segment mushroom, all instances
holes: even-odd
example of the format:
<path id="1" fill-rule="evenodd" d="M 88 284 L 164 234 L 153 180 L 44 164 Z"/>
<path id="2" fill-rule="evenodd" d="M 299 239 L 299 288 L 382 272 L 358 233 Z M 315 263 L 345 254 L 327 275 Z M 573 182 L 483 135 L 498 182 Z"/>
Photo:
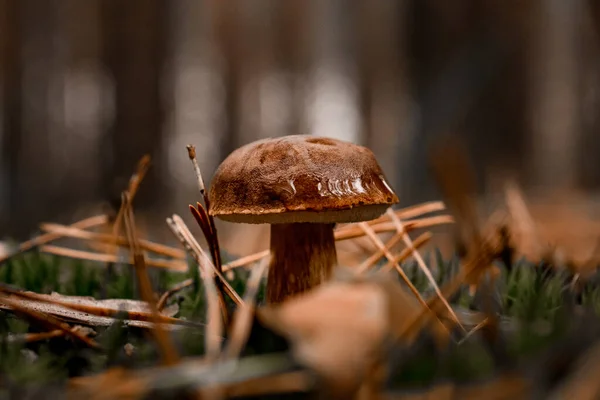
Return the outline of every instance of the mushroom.
<path id="1" fill-rule="evenodd" d="M 337 261 L 334 233 L 335 223 L 348 223 L 370 220 L 378 217 L 399 200 L 389 185 L 372 151 L 362 146 L 339 140 L 309 135 L 292 135 L 275 138 L 267 138 L 250 143 L 235 150 L 223 161 L 216 171 L 209 190 L 210 214 L 225 221 L 252 224 L 270 224 L 270 242 L 271 258 L 267 280 L 266 299 L 268 303 L 279 303 L 287 298 L 309 290 L 330 278 Z"/>

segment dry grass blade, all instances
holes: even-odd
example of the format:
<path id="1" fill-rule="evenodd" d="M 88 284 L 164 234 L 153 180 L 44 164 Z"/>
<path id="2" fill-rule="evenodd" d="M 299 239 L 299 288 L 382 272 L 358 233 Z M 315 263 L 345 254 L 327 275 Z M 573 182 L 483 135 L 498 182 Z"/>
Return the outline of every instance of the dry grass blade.
<path id="1" fill-rule="evenodd" d="M 124 213 L 124 224 L 134 261 L 134 266 L 139 286 L 140 294 L 143 300 L 148 304 L 151 309 L 155 326 L 151 331 L 161 351 L 163 358 L 164 365 L 175 365 L 179 360 L 176 350 L 167 333 L 159 323 L 160 318 L 156 305 L 156 300 L 146 268 L 144 253 L 141 251 L 136 233 L 136 227 L 129 195 L 124 191 L 122 198 Z"/>
<path id="2" fill-rule="evenodd" d="M 98 262 L 111 263 L 126 263 L 130 265 L 134 264 L 134 258 L 122 259 L 116 255 L 110 254 L 98 253 L 72 249 L 51 245 L 40 246 L 40 252 L 50 254 L 72 258 Z M 188 269 L 187 263 L 177 260 L 153 259 L 147 259 L 146 264 L 151 267 L 162 268 L 179 272 L 186 272 Z"/>
<path id="3" fill-rule="evenodd" d="M 223 353 L 224 359 L 232 359 L 238 357 L 246 341 L 249 334 L 252 321 L 252 317 L 256 301 L 256 296 L 258 292 L 261 279 L 268 266 L 268 260 L 265 259 L 256 266 L 252 270 L 246 286 L 246 290 L 244 296 L 244 305 L 236 310 L 232 320 L 231 335 L 229 343 Z"/>
<path id="4" fill-rule="evenodd" d="M 92 348 L 99 349 L 100 347 L 97 342 L 78 332 L 78 330 L 73 328 L 67 324 L 50 315 L 48 315 L 21 305 L 19 302 L 11 298 L 6 293 L 0 293 L 0 302 L 11 308 L 15 313 L 23 315 L 26 318 L 32 320 L 45 326 L 51 331 L 58 330 L 62 331 L 66 335 L 70 336 Z"/>
<path id="5" fill-rule="evenodd" d="M 122 247 L 129 248 L 129 244 L 126 238 L 109 234 L 92 232 L 59 224 L 51 223 L 45 223 L 40 225 L 40 228 L 45 231 L 58 234 L 64 237 L 69 237 L 118 245 Z M 139 244 L 141 249 L 165 256 L 177 259 L 185 259 L 185 252 L 179 249 L 156 243 L 146 240 L 140 239 Z"/>
<path id="6" fill-rule="evenodd" d="M 55 240 L 60 239 L 62 235 L 55 233 L 46 233 L 24 242 L 20 244 L 16 251 L 2 257 L 0 257 L 0 265 L 11 259 L 35 248 L 51 242 Z M 108 215 L 98 215 L 74 223 L 69 227 L 80 229 L 87 229 L 105 224 L 109 221 Z"/>
<path id="7" fill-rule="evenodd" d="M 185 224 L 178 215 L 172 215 L 174 216 L 166 221 L 174 234 L 191 253 L 198 263 L 199 271 L 205 286 L 206 291 L 207 307 L 206 350 L 206 358 L 211 362 L 217 359 L 221 351 L 221 333 L 223 329 L 223 321 L 221 317 L 221 309 L 224 305 L 220 305 L 218 294 L 214 280 L 214 273 L 209 267 L 208 263 L 214 268 L 212 264 Z"/>
<path id="8" fill-rule="evenodd" d="M 431 272 L 425 263 L 420 254 L 415 248 L 402 223 L 398 217 L 389 208 L 387 213 L 396 227 L 398 234 L 402 234 L 404 242 L 407 248 L 411 249 L 413 255 L 422 272 L 423 272 L 430 282 L 439 298 L 444 304 L 457 325 L 459 326 L 462 331 L 466 333 L 465 329 L 460 322 L 458 318 L 447 300 L 442 294 Z"/>

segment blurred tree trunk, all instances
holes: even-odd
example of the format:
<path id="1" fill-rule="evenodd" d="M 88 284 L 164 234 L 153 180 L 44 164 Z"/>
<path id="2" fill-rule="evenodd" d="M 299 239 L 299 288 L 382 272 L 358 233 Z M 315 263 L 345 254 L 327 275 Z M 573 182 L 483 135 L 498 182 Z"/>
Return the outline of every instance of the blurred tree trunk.
<path id="1" fill-rule="evenodd" d="M 162 85 L 162 75 L 166 60 L 167 24 L 168 19 L 166 15 L 169 9 L 167 0 L 104 0 L 102 4 L 103 57 L 109 72 L 114 80 L 115 94 L 114 102 L 115 114 L 101 157 L 105 168 L 104 185 L 106 196 L 110 196 L 118 205 L 121 191 L 125 188 L 137 162 L 147 152 L 156 160 L 160 160 L 165 145 L 163 136 L 166 106 L 162 96 L 163 90 L 169 90 Z M 160 179 L 166 175 L 161 170 L 163 164 L 154 162 L 136 198 L 136 204 L 143 208 L 161 205 L 165 195 L 164 184 Z"/>
<path id="2" fill-rule="evenodd" d="M 384 0 L 377 0 L 370 2 L 356 2 L 354 9 L 354 19 L 358 28 L 353 38 L 358 46 L 357 56 L 360 106 L 363 133 L 366 138 L 366 145 L 374 151 L 388 179 L 404 200 L 403 195 L 408 189 L 404 177 L 410 173 L 406 164 L 414 141 L 414 132 L 412 128 L 411 116 L 408 112 L 407 71 L 405 67 L 407 31 L 398 29 L 405 26 L 407 1 L 388 2 Z"/>
<path id="3" fill-rule="evenodd" d="M 21 24 L 21 0 L 0 0 L 0 104 L 1 108 L 0 113 L 0 148 L 1 152 L 0 165 L 0 237 L 17 234 L 7 229 L 17 226 L 20 217 L 15 211 L 19 201 L 17 172 L 21 133 L 22 99 L 21 95 L 22 85 Z"/>
<path id="4" fill-rule="evenodd" d="M 532 126 L 533 136 L 531 146 L 531 167 L 533 184 L 556 187 L 563 189 L 574 189 L 578 180 L 577 171 L 581 132 L 580 119 L 580 92 L 578 94 L 580 37 L 582 2 L 578 1 L 566 2 L 559 0 L 539 0 L 536 8 L 534 40 L 536 45 L 532 52 L 531 74 L 532 106 Z"/>
<path id="5" fill-rule="evenodd" d="M 314 1 L 288 0 L 283 2 L 279 1 L 274 2 L 276 23 L 275 34 L 275 61 L 287 77 L 287 82 L 289 93 L 289 117 L 285 131 L 280 135 L 299 134 L 309 133 L 305 116 L 305 95 L 307 72 L 311 59 L 312 42 L 310 33 L 311 29 L 310 23 L 314 12 Z"/>
<path id="6" fill-rule="evenodd" d="M 579 182 L 583 189 L 595 191 L 600 190 L 600 160 L 598 156 L 600 149 L 600 113 L 596 110 L 600 109 L 600 2 L 593 0 L 587 0 L 583 5 L 581 29 L 581 47 L 579 55 L 581 78 L 579 82 L 582 124 L 583 133 L 580 146 L 580 155 L 578 165 L 580 169 Z"/>
<path id="7" fill-rule="evenodd" d="M 270 19 L 271 15 L 270 0 L 256 0 L 252 2 L 242 2 L 241 11 L 242 20 L 239 25 L 241 33 L 239 38 L 242 64 L 237 67 L 241 69 L 240 120 L 240 126 L 244 128 L 238 132 L 236 147 L 251 142 L 264 136 L 266 114 L 274 110 L 264 109 L 263 94 L 266 80 L 273 60 L 272 43 L 272 28 Z M 271 134 L 279 134 L 272 131 Z"/>
<path id="8" fill-rule="evenodd" d="M 22 237 L 31 234 L 41 220 L 55 218 L 62 208 L 61 201 L 66 196 L 55 188 L 61 177 L 60 170 L 54 169 L 54 162 L 60 155 L 55 152 L 57 145 L 51 140 L 59 127 L 58 117 L 61 105 L 53 96 L 57 95 L 53 81 L 57 74 L 59 53 L 57 49 L 57 12 L 52 2 L 37 3 L 32 0 L 19 0 L 21 40 L 16 39 L 15 46 L 20 46 L 19 74 L 14 78 L 22 80 L 14 90 L 21 90 L 20 96 L 12 99 L 14 108 L 16 101 L 20 101 L 22 110 L 10 118 L 20 118 L 20 129 L 13 133 L 20 136 L 11 156 L 17 158 L 14 162 L 14 169 L 10 172 L 15 183 L 11 189 L 12 202 L 10 212 L 14 222 L 11 226 L 11 236 Z"/>
<path id="9" fill-rule="evenodd" d="M 419 111 L 418 140 L 411 158 L 411 201 L 419 201 L 438 196 L 427 170 L 428 146 L 441 134 L 457 134 L 463 137 L 471 149 L 471 157 L 479 170 L 479 190 L 483 189 L 485 169 L 499 166 L 503 170 L 519 171 L 523 156 L 524 140 L 528 131 L 527 60 L 529 50 L 527 36 L 528 22 L 531 15 L 531 5 L 518 2 L 466 0 L 451 2 L 415 0 L 411 2 L 408 30 L 412 39 L 409 45 L 410 73 L 413 83 L 413 91 Z"/>
<path id="10" fill-rule="evenodd" d="M 100 8 L 101 0 L 88 0 L 84 2 L 77 0 L 62 0 L 58 6 L 62 40 L 64 51 L 63 69 L 56 79 L 62 90 L 63 123 L 58 141 L 68 150 L 68 154 L 58 161 L 56 167 L 62 171 L 63 178 L 58 189 L 68 193 L 76 186 L 77 192 L 61 202 L 64 208 L 81 209 L 81 213 L 86 213 L 91 202 L 96 202 L 101 195 L 102 164 L 97 154 L 104 132 L 103 128 L 106 123 L 107 93 L 110 93 L 111 85 L 100 63 Z"/>
<path id="11" fill-rule="evenodd" d="M 213 15 L 214 38 L 221 60 L 218 64 L 221 70 L 221 74 L 224 91 L 224 118 L 222 122 L 221 149 L 222 158 L 225 157 L 239 145 L 238 138 L 241 127 L 241 111 L 242 69 L 243 59 L 241 55 L 241 37 L 240 33 L 241 13 L 241 7 L 242 3 L 238 0 L 226 1 L 212 0 L 207 3 L 211 6 Z"/>

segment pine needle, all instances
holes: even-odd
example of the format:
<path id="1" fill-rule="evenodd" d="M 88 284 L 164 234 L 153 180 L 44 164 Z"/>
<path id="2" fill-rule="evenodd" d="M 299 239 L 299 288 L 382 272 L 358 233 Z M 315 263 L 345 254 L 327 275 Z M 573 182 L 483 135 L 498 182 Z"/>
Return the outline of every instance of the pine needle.
<path id="1" fill-rule="evenodd" d="M 33 249 L 61 238 L 62 235 L 55 233 L 45 233 L 22 243 L 18 246 L 17 250 L 0 258 L 0 265 L 13 258 Z M 86 229 L 105 224 L 109 221 L 108 215 L 98 215 L 81 220 L 70 225 L 70 227 L 80 229 Z"/>
<path id="2" fill-rule="evenodd" d="M 443 297 L 435 279 L 419 253 L 414 247 L 412 242 L 399 218 L 389 209 L 387 213 L 396 227 L 398 233 L 403 235 L 403 240 L 407 248 L 411 249 L 412 253 L 420 268 L 432 285 L 436 293 L 444 304 L 457 325 L 459 326 L 462 331 L 466 333 L 464 326 L 460 322 L 454 311 L 445 297 Z"/>
<path id="3" fill-rule="evenodd" d="M 140 291 L 141 297 L 150 307 L 155 325 L 151 332 L 162 353 L 163 363 L 168 366 L 177 364 L 179 360 L 175 347 L 168 334 L 159 323 L 160 317 L 156 305 L 156 301 L 149 276 L 147 272 L 144 254 L 140 248 L 136 232 L 136 226 L 129 196 L 127 192 L 122 193 L 122 200 L 124 213 L 123 216 L 126 233 L 131 247 L 131 251 L 134 261 L 134 266 Z"/>
<path id="4" fill-rule="evenodd" d="M 379 249 L 381 249 L 388 260 L 394 263 L 394 266 L 401 277 L 422 306 L 427 310 L 432 311 L 427 303 L 423 298 L 420 293 L 407 276 L 404 271 L 398 263 L 394 261 L 394 257 L 385 247 L 385 246 L 377 236 L 373 230 L 367 223 L 361 222 L 359 226 Z M 442 324 L 441 321 L 437 320 Z"/>
<path id="5" fill-rule="evenodd" d="M 130 265 L 134 265 L 134 259 L 131 257 L 125 259 L 116 255 L 112 254 L 98 253 L 80 250 L 76 250 L 58 246 L 50 245 L 40 246 L 40 252 L 50 254 L 83 260 L 107 263 L 125 263 Z M 178 272 L 185 272 L 189 269 L 187 263 L 179 260 L 153 259 L 147 259 L 146 262 L 147 266 L 166 269 Z"/>

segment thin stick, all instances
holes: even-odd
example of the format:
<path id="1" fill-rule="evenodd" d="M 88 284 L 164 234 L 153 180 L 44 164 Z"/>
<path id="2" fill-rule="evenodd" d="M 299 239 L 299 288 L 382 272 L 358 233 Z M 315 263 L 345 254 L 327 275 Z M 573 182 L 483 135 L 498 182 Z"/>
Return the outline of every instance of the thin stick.
<path id="1" fill-rule="evenodd" d="M 62 235 L 55 233 L 45 233 L 22 243 L 18 246 L 17 250 L 0 258 L 0 265 L 11 259 L 35 248 L 51 242 L 55 240 L 60 239 Z M 98 215 L 73 223 L 70 227 L 82 229 L 86 229 L 97 226 L 102 225 L 107 223 L 109 219 L 107 215 Z"/>
<path id="2" fill-rule="evenodd" d="M 122 200 L 124 212 L 124 224 L 134 261 L 135 270 L 142 299 L 147 303 L 151 311 L 152 318 L 155 325 L 151 332 L 162 353 L 164 365 L 169 366 L 177 364 L 179 360 L 175 347 L 163 326 L 159 324 L 160 318 L 156 305 L 156 301 L 149 276 L 147 272 L 144 254 L 139 245 L 137 237 L 135 221 L 131 205 L 130 198 L 127 192 L 123 192 L 122 196 Z"/>
<path id="3" fill-rule="evenodd" d="M 47 245 L 40 247 L 40 252 L 78 259 L 107 263 L 125 263 L 133 266 L 134 261 L 133 258 L 123 259 L 115 255 L 76 250 L 52 245 Z M 188 268 L 187 264 L 181 261 L 177 261 L 156 259 L 147 259 L 146 264 L 149 266 L 166 269 L 179 272 L 186 272 Z"/>
<path id="4" fill-rule="evenodd" d="M 191 161 L 193 165 L 194 171 L 197 178 L 198 187 L 201 194 L 204 196 L 205 192 L 205 187 L 203 179 L 199 165 L 196 158 L 196 153 L 195 146 L 191 145 L 187 145 L 186 148 L 188 152 L 188 156 Z"/>
<path id="5" fill-rule="evenodd" d="M 459 327 L 466 333 L 464 326 L 460 322 L 454 311 L 448 302 L 446 298 L 443 297 L 435 279 L 426 265 L 419 252 L 414 247 L 412 242 L 399 218 L 389 209 L 387 213 L 395 226 L 399 234 L 402 234 L 404 242 L 407 248 L 411 249 L 414 257 L 421 270 L 426 276 L 433 286 L 436 293 L 444 304 Z"/>

